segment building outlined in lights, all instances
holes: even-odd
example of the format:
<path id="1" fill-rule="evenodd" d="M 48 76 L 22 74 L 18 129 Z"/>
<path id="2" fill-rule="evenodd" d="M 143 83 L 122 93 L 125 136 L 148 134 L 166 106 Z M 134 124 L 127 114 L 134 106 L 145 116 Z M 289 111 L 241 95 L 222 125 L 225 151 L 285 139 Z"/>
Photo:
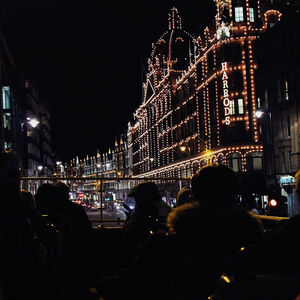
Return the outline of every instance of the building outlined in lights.
<path id="1" fill-rule="evenodd" d="M 148 61 L 148 71 L 144 85 L 144 94 L 142 103 L 134 113 L 134 123 L 128 125 L 128 151 L 132 156 L 133 172 L 135 177 L 149 176 L 154 177 L 183 177 L 190 176 L 204 166 L 213 163 L 223 163 L 228 165 L 241 175 L 263 174 L 263 147 L 260 138 L 258 121 L 255 115 L 257 104 L 255 85 L 255 75 L 258 68 L 253 47 L 255 40 L 268 29 L 268 21 L 276 22 L 280 20 L 281 13 L 276 10 L 261 11 L 260 0 L 228 1 L 215 0 L 216 8 L 216 17 L 213 26 L 206 27 L 203 35 L 195 38 L 182 29 L 181 18 L 176 8 L 172 8 L 169 18 L 169 30 L 163 34 L 153 46 L 151 56 Z M 181 152 L 179 146 L 185 146 L 189 151 Z"/>

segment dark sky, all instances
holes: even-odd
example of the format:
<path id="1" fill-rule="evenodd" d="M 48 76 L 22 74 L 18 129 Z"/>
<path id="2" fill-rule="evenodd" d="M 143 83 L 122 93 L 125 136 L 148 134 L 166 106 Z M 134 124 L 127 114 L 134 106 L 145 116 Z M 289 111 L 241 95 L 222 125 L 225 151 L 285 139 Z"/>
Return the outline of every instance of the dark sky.
<path id="1" fill-rule="evenodd" d="M 6 26 L 7 38 L 19 69 L 31 75 L 42 97 L 49 105 L 52 116 L 51 122 L 55 152 L 65 161 L 77 156 L 95 155 L 97 148 L 101 153 L 114 145 L 115 136 L 127 128 L 127 124 L 132 118 L 132 114 L 141 102 L 142 91 L 141 70 L 142 62 L 145 66 L 151 50 L 151 45 L 168 29 L 168 14 L 174 5 L 181 15 L 184 29 L 191 33 L 200 34 L 214 16 L 214 0 L 191 1 L 183 0 L 171 1 L 167 0 L 129 1 L 116 2 L 112 1 L 26 0 L 8 0 L 6 10 L 9 17 Z"/>

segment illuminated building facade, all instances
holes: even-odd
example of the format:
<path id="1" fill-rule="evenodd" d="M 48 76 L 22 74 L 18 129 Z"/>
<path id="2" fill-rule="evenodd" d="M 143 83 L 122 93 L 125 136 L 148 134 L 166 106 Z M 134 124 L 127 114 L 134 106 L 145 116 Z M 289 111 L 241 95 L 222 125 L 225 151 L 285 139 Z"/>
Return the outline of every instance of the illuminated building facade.
<path id="1" fill-rule="evenodd" d="M 93 177 L 118 178 L 127 177 L 129 176 L 127 144 L 125 136 L 121 134 L 115 141 L 114 147 L 111 151 L 110 147 L 107 152 L 100 155 L 99 150 L 95 156 L 87 156 L 81 160 L 77 157 L 71 160 L 66 169 L 66 176 L 83 177 Z M 121 181 L 113 180 L 115 181 L 105 180 L 102 187 L 105 192 L 105 197 L 111 197 L 112 200 L 123 200 L 127 198 L 127 194 L 131 187 L 129 181 Z M 99 200 L 100 181 L 89 182 L 78 182 L 76 189 L 87 194 L 90 201 L 91 200 Z"/>
<path id="2" fill-rule="evenodd" d="M 128 126 L 129 151 L 132 155 L 133 172 L 135 176 L 172 177 L 185 177 L 191 175 L 207 164 L 216 163 L 223 163 L 228 165 L 241 175 L 257 174 L 253 178 L 263 178 L 258 176 L 263 174 L 263 148 L 260 136 L 258 120 L 255 114 L 258 107 L 255 83 L 255 78 L 258 67 L 254 51 L 254 45 L 257 38 L 266 31 L 270 22 L 279 22 L 281 15 L 279 11 L 268 8 L 268 3 L 264 3 L 262 12 L 260 0 L 215 0 L 216 8 L 216 16 L 212 26 L 206 27 L 202 36 L 195 38 L 183 30 L 180 17 L 176 8 L 172 9 L 169 15 L 169 30 L 163 34 L 153 46 L 151 56 L 148 61 L 148 71 L 144 89 L 143 101 L 134 114 L 134 122 Z"/>

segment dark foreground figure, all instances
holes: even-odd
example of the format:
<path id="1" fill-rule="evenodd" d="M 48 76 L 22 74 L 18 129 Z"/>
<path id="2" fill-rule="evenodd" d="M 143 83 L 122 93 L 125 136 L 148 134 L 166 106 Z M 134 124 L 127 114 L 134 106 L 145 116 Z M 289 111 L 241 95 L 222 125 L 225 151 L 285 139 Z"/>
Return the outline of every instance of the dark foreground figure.
<path id="1" fill-rule="evenodd" d="M 144 242 L 143 246 L 131 262 L 119 282 L 122 293 L 111 298 L 116 299 L 120 297 L 128 299 L 170 299 L 174 300 L 193 299 L 206 299 L 213 290 L 220 276 L 225 272 L 231 270 L 236 254 L 241 247 L 247 245 L 258 244 L 262 241 L 263 230 L 259 221 L 246 211 L 240 209 L 234 205 L 234 196 L 236 185 L 235 173 L 230 169 L 224 166 L 210 166 L 203 169 L 192 178 L 192 192 L 194 201 L 179 206 L 168 213 L 167 222 L 167 228 L 162 228 L 152 233 Z M 112 294 L 103 299 L 110 299 Z"/>

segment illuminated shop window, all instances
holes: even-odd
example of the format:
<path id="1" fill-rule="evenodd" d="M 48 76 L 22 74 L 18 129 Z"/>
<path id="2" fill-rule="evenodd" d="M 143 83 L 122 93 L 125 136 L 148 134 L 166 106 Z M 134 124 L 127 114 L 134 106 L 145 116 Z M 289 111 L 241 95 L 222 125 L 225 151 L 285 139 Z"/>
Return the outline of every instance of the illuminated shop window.
<path id="1" fill-rule="evenodd" d="M 243 7 L 235 7 L 235 21 L 238 22 L 243 22 L 244 20 L 244 18 Z"/>
<path id="2" fill-rule="evenodd" d="M 234 100 L 230 100 L 230 107 L 229 105 L 230 111 L 230 115 L 234 115 L 235 113 L 235 105 Z"/>
<path id="3" fill-rule="evenodd" d="M 244 106 L 243 99 L 238 99 L 238 114 L 244 114 Z"/>
<path id="4" fill-rule="evenodd" d="M 253 8 L 249 8 L 249 12 L 250 22 L 254 22 L 254 9 Z"/>

